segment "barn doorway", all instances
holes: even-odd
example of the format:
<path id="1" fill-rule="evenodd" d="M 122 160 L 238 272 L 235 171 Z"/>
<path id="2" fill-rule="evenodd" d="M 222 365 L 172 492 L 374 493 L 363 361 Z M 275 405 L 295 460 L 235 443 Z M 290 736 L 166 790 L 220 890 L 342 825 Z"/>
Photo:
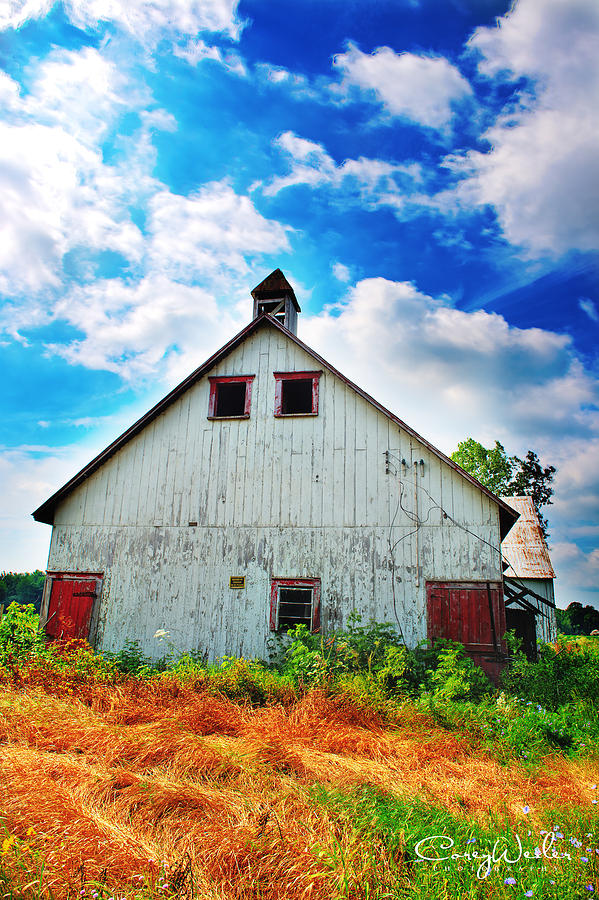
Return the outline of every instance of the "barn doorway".
<path id="1" fill-rule="evenodd" d="M 504 639 L 506 628 L 506 615 L 502 587 L 499 582 L 426 582 L 428 626 L 428 637 L 431 642 L 443 638 L 464 644 L 466 654 L 472 658 L 476 665 L 481 667 L 496 685 L 506 660 L 506 645 Z"/>
<path id="2" fill-rule="evenodd" d="M 521 648 L 529 661 L 536 661 L 537 657 L 536 626 L 534 613 L 528 610 L 520 608 L 508 607 L 506 610 L 506 622 L 507 630 L 515 632 L 516 637 L 520 639 L 521 644 Z"/>
<path id="3" fill-rule="evenodd" d="M 81 575 L 69 573 L 58 573 L 47 576 L 46 596 L 47 610 L 45 618 L 45 632 L 50 639 L 64 641 L 75 639 L 89 640 L 92 615 L 95 600 L 99 594 L 102 576 L 92 575 Z"/>

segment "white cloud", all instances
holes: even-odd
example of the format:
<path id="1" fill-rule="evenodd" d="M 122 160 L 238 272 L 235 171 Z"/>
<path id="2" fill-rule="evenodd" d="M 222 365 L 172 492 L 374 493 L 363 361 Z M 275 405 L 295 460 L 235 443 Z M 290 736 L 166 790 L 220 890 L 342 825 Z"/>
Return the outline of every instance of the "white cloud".
<path id="1" fill-rule="evenodd" d="M 341 282 L 346 283 L 350 282 L 351 276 L 350 269 L 344 264 L 339 262 L 335 262 L 332 267 L 332 272 L 335 278 Z"/>
<path id="2" fill-rule="evenodd" d="M 153 270 L 166 273 L 175 278 L 186 279 L 212 277 L 224 272 L 234 272 L 237 277 L 249 272 L 247 259 L 263 253 L 289 250 L 287 229 L 278 222 L 264 218 L 258 211 L 249 197 L 236 194 L 226 180 L 205 185 L 197 192 L 187 197 L 173 194 L 165 189 L 153 195 L 149 203 L 150 218 L 148 226 L 150 237 L 148 252 L 149 265 Z"/>
<path id="3" fill-rule="evenodd" d="M 597 587 L 599 583 L 599 548 L 586 552 L 576 544 L 570 541 L 560 541 L 551 546 L 551 557 L 553 566 L 558 576 L 555 585 L 556 598 L 558 606 L 564 608 L 572 602 L 577 602 L 597 606 Z"/>
<path id="4" fill-rule="evenodd" d="M 554 507 L 555 513 L 566 527 L 568 523 L 575 520 L 593 524 L 599 523 L 599 437 L 594 437 L 583 440 L 566 437 L 554 447 L 555 464 L 558 468 L 556 479 L 556 498 Z"/>
<path id="5" fill-rule="evenodd" d="M 237 39 L 243 25 L 237 17 L 238 0 L 63 0 L 64 9 L 71 22 L 78 27 L 96 29 L 100 23 L 111 22 L 135 37 L 147 46 L 157 44 L 164 36 L 195 35 L 202 31 L 221 32 Z M 57 0 L 10 0 L 0 10 L 0 29 L 18 28 L 30 20 L 46 16 Z"/>
<path id="6" fill-rule="evenodd" d="M 598 433 L 599 416 L 591 407 L 598 399 L 597 385 L 584 370 L 574 353 L 570 337 L 536 328 L 522 329 L 511 327 L 501 315 L 479 311 L 470 313 L 454 309 L 448 301 L 427 296 L 410 283 L 373 278 L 358 282 L 342 306 L 302 321 L 302 335 L 336 365 L 400 416 L 446 450 L 452 450 L 460 440 L 472 433 L 482 440 L 502 439 L 517 452 L 523 449 L 532 432 L 537 449 L 545 447 L 550 452 L 561 435 Z M 372 348 L 377 347 L 377 367 L 372 366 Z"/>
<path id="7" fill-rule="evenodd" d="M 22 106 L 21 113 L 25 116 L 49 127 L 59 126 L 87 147 L 95 147 L 106 135 L 116 119 L 125 109 L 141 105 L 127 76 L 121 68 L 94 48 L 87 47 L 77 51 L 58 49 L 49 54 L 36 71 L 34 83 Z"/>
<path id="8" fill-rule="evenodd" d="M 10 110 L 0 123 L 0 227 L 4 236 L 0 246 L 0 291 L 10 296 L 25 290 L 33 293 L 60 284 L 65 253 L 76 247 L 113 250 L 132 260 L 139 260 L 142 248 L 142 235 L 131 220 L 127 206 L 127 195 L 132 183 L 139 189 L 135 171 L 127 162 L 121 168 L 104 164 L 100 143 L 124 108 L 133 108 L 147 98 L 135 97 L 122 72 L 93 49 L 87 48 L 79 52 L 58 50 L 50 54 L 38 70 L 30 93 L 20 98 L 9 84 Z M 148 122 L 160 128 L 160 120 L 150 112 Z M 143 125 L 143 112 L 141 133 L 151 125 Z"/>
<path id="9" fill-rule="evenodd" d="M 550 524 L 551 540 L 551 558 L 558 577 L 555 587 L 559 605 L 564 606 L 573 601 L 589 602 L 599 607 L 599 504 L 599 438 L 593 436 L 582 439 L 565 430 L 546 450 L 546 461 L 558 467 L 554 483 L 555 494 L 552 505 L 546 508 Z"/>
<path id="10" fill-rule="evenodd" d="M 589 298 L 579 298 L 579 301 L 578 301 L 580 309 L 594 322 L 599 322 L 599 313 L 593 301 Z"/>
<path id="11" fill-rule="evenodd" d="M 54 311 L 55 317 L 67 322 L 85 334 L 85 338 L 62 345 L 56 344 L 48 345 L 46 350 L 60 355 L 71 363 L 98 370 L 103 369 L 115 372 L 128 380 L 153 374 L 168 353 L 172 352 L 175 345 L 190 343 L 197 347 L 198 356 L 209 349 L 224 316 L 220 317 L 213 296 L 201 288 L 179 284 L 157 274 L 130 286 L 119 279 L 104 280 L 72 290 L 66 298 L 58 303 Z"/>
<path id="12" fill-rule="evenodd" d="M 599 6 L 592 0 L 547 0 L 542 4 L 529 0 L 518 0 L 506 15 L 498 19 L 496 26 L 479 28 L 470 40 L 470 46 L 481 54 L 480 70 L 492 77 L 502 72 L 513 78 L 518 78 L 523 75 L 541 79 L 543 87 L 549 98 L 563 100 L 564 92 L 578 91 L 585 82 L 590 90 L 596 89 L 597 66 L 596 36 L 599 25 Z"/>
<path id="13" fill-rule="evenodd" d="M 241 285 L 247 292 L 248 260 L 256 260 L 264 254 L 288 249 L 287 231 L 280 223 L 263 218 L 248 197 L 236 194 L 227 182 L 211 183 L 189 197 L 175 195 L 165 190 L 157 192 L 149 202 L 148 237 L 144 262 L 146 275 L 134 284 L 118 279 L 106 279 L 72 289 L 53 309 L 53 318 L 66 322 L 85 334 L 82 339 L 63 344 L 54 343 L 46 346 L 47 352 L 58 354 L 73 364 L 112 371 L 129 380 L 161 374 L 171 381 L 193 369 L 221 343 L 223 335 L 232 335 L 246 322 L 249 308 L 247 300 L 241 317 L 235 306 Z M 200 282 L 190 286 L 180 281 Z"/>
<path id="14" fill-rule="evenodd" d="M 45 569 L 48 555 L 50 529 L 46 526 L 36 525 L 31 518 L 31 512 L 92 457 L 87 455 L 88 449 L 80 447 L 69 449 L 44 447 L 40 448 L 19 447 L 12 449 L 4 449 L 0 454 L 0 491 L 3 498 L 2 511 L 0 515 L 0 570 L 27 571 L 36 568 Z"/>
<path id="15" fill-rule="evenodd" d="M 172 372 L 189 351 L 196 366 L 200 349 L 211 350 L 209 339 L 216 316 L 214 296 L 220 295 L 226 308 L 235 304 L 240 284 L 250 271 L 248 266 L 264 254 L 289 250 L 288 229 L 280 223 L 262 217 L 249 197 L 237 194 L 227 181 L 207 184 L 189 196 L 175 195 L 152 176 L 156 156 L 151 137 L 155 129 L 173 130 L 177 123 L 167 111 L 155 107 L 147 92 L 133 87 L 124 71 L 89 47 L 79 52 L 54 50 L 37 69 L 29 92 L 22 97 L 15 82 L 0 79 L 0 94 L 8 111 L 0 126 L 0 289 L 11 300 L 3 305 L 0 326 L 15 339 L 26 343 L 19 330 L 62 320 L 84 334 L 72 343 L 49 342 L 46 352 L 59 354 L 73 364 L 114 371 L 129 379 L 161 369 L 161 374 Z M 129 266 L 128 279 L 101 280 L 68 290 L 62 286 L 67 281 L 91 281 L 98 271 L 95 260 L 103 250 L 113 250 Z M 107 137 L 114 133 L 123 112 L 137 118 L 138 126 L 128 137 L 118 139 L 118 165 L 105 163 L 102 148 Z M 131 220 L 130 207 L 144 210 L 144 232 Z M 70 252 L 70 266 L 81 265 L 77 278 L 64 275 L 63 262 Z M 223 312 L 220 328 L 229 320 Z"/>
<path id="16" fill-rule="evenodd" d="M 0 108 L 7 110 L 13 109 L 17 106 L 20 93 L 20 86 L 4 72 L 0 70 Z"/>
<path id="17" fill-rule="evenodd" d="M 397 164 L 377 159 L 360 158 L 346 160 L 338 165 L 321 144 L 305 139 L 287 130 L 276 139 L 275 145 L 289 157 L 290 169 L 289 174 L 275 177 L 262 188 L 265 195 L 274 195 L 284 188 L 301 184 L 313 187 L 328 186 L 338 190 L 342 187 L 372 205 L 391 205 L 398 211 L 403 208 L 406 198 L 415 196 L 414 191 L 421 179 L 421 168 L 417 163 Z"/>
<path id="18" fill-rule="evenodd" d="M 390 116 L 402 117 L 421 125 L 440 130 L 446 130 L 450 125 L 456 105 L 472 95 L 472 90 L 469 83 L 445 57 L 418 55 L 407 52 L 397 53 L 388 47 L 380 47 L 371 54 L 366 54 L 350 43 L 347 51 L 335 57 L 334 64 L 343 74 L 344 78 L 341 90 L 355 88 L 372 95 L 381 103 Z"/>
<path id="19" fill-rule="evenodd" d="M 35 568 L 46 569 L 51 531 L 50 527 L 33 521 L 31 514 L 36 508 L 93 458 L 119 434 L 146 411 L 137 404 L 121 409 L 116 415 L 103 417 L 92 424 L 101 426 L 79 443 L 64 446 L 24 445 L 10 448 L 0 447 L 0 493 L 3 499 L 0 515 L 0 570 L 27 571 Z"/>
<path id="20" fill-rule="evenodd" d="M 33 123 L 14 126 L 0 123 L 0 193 L 3 200 L 0 217 L 3 239 L 0 243 L 0 291 L 8 295 L 27 290 L 36 291 L 47 285 L 58 286 L 62 260 L 69 249 L 78 246 L 112 249 L 134 259 L 139 257 L 142 242 L 140 233 L 119 201 L 120 187 L 118 174 L 102 163 L 101 154 L 88 149 L 61 130 Z"/>
<path id="21" fill-rule="evenodd" d="M 489 78 L 513 80 L 524 76 L 531 81 L 533 91 L 521 90 L 516 107 L 504 112 L 484 136 L 492 148 L 487 152 L 471 151 L 446 162 L 464 180 L 457 193 L 458 201 L 467 206 L 493 206 L 506 238 L 531 256 L 564 254 L 570 250 L 593 250 L 599 245 L 599 130 L 595 119 L 599 101 L 599 6 L 595 0 L 548 0 L 541 4 L 534 0 L 520 0 L 494 27 L 477 29 L 469 44 L 480 56 L 479 70 Z"/>
<path id="22" fill-rule="evenodd" d="M 319 103 L 329 103 L 331 99 L 331 90 L 335 91 L 337 87 L 332 87 L 329 79 L 322 76 L 310 79 L 302 73 L 292 71 L 284 67 L 258 62 L 253 66 L 253 72 L 258 82 L 272 87 L 277 87 L 284 91 L 286 96 L 298 100 L 308 100 Z"/>
<path id="23" fill-rule="evenodd" d="M 247 75 L 247 71 L 244 63 L 242 59 L 238 54 L 231 51 L 223 51 L 220 47 L 213 45 L 208 45 L 203 41 L 199 39 L 189 40 L 184 46 L 176 45 L 173 46 L 173 53 L 177 56 L 186 60 L 191 66 L 196 66 L 201 62 L 205 60 L 211 60 L 220 64 L 230 71 L 241 76 Z"/>

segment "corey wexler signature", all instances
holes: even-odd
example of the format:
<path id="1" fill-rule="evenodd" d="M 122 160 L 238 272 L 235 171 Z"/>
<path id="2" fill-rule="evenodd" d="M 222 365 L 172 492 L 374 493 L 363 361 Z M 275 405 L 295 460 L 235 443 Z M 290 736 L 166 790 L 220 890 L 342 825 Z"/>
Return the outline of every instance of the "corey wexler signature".
<path id="1" fill-rule="evenodd" d="M 516 845 L 512 848 L 504 846 L 507 839 L 503 837 L 498 838 L 490 849 L 481 848 L 477 849 L 472 848 L 462 852 L 453 852 L 442 855 L 445 851 L 451 851 L 455 845 L 455 841 L 447 835 L 434 835 L 421 839 L 415 846 L 415 853 L 420 860 L 432 861 L 455 860 L 466 860 L 478 865 L 476 876 L 480 879 L 484 879 L 488 877 L 493 866 L 501 861 L 511 865 L 516 863 L 523 859 L 537 860 L 545 858 L 563 858 L 572 859 L 568 852 L 557 852 L 553 847 L 556 841 L 556 833 L 550 832 L 545 835 L 541 847 L 536 847 L 533 851 L 523 850 L 521 840 L 517 834 L 513 836 Z M 510 857 L 510 852 L 514 854 Z"/>

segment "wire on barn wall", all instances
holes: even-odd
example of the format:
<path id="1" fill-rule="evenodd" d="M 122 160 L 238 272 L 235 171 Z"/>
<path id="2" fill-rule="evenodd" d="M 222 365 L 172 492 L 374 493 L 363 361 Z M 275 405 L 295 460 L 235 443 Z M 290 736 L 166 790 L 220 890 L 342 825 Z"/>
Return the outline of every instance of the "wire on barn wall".
<path id="1" fill-rule="evenodd" d="M 419 528 L 428 522 L 431 512 L 437 508 L 442 514 L 444 518 L 449 520 L 460 529 L 489 547 L 499 555 L 500 563 L 504 563 L 513 570 L 513 566 L 499 547 L 486 540 L 455 519 L 430 493 L 422 484 L 418 488 L 428 496 L 432 503 L 428 510 L 425 518 L 420 518 L 417 512 L 407 509 L 403 504 L 402 499 L 406 486 L 397 470 L 391 471 L 393 465 L 391 459 L 395 459 L 398 464 L 407 466 L 405 460 L 398 457 L 390 450 L 385 451 L 387 473 L 397 477 L 399 481 L 399 492 L 398 503 L 389 530 L 389 549 L 393 578 L 393 591 L 394 613 L 404 642 L 403 632 L 397 615 L 395 597 L 395 571 L 397 567 L 393 553 L 398 544 L 406 538 L 417 533 Z M 391 543 L 392 530 L 398 513 L 400 509 L 417 526 L 414 530 L 400 537 L 395 543 Z M 511 579 L 524 589 L 528 588 L 517 575 Z M 540 609 L 541 614 L 547 617 Z"/>

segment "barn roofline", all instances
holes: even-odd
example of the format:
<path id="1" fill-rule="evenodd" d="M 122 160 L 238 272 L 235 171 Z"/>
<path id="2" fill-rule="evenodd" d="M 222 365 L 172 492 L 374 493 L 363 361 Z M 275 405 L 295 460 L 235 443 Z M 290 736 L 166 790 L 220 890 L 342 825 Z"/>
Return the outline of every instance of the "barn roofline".
<path id="1" fill-rule="evenodd" d="M 264 314 L 255 319 L 198 368 L 194 371 L 137 421 L 84 467 L 32 513 L 34 520 L 53 526 L 54 512 L 57 506 L 66 496 L 99 468 L 123 446 L 140 432 L 248 337 L 266 324 L 280 331 L 334 375 L 342 380 L 347 386 L 382 413 L 408 434 L 416 439 L 441 460 L 490 498 L 499 507 L 501 541 L 520 515 L 517 512 L 394 414 L 349 379 L 270 315 Z"/>

